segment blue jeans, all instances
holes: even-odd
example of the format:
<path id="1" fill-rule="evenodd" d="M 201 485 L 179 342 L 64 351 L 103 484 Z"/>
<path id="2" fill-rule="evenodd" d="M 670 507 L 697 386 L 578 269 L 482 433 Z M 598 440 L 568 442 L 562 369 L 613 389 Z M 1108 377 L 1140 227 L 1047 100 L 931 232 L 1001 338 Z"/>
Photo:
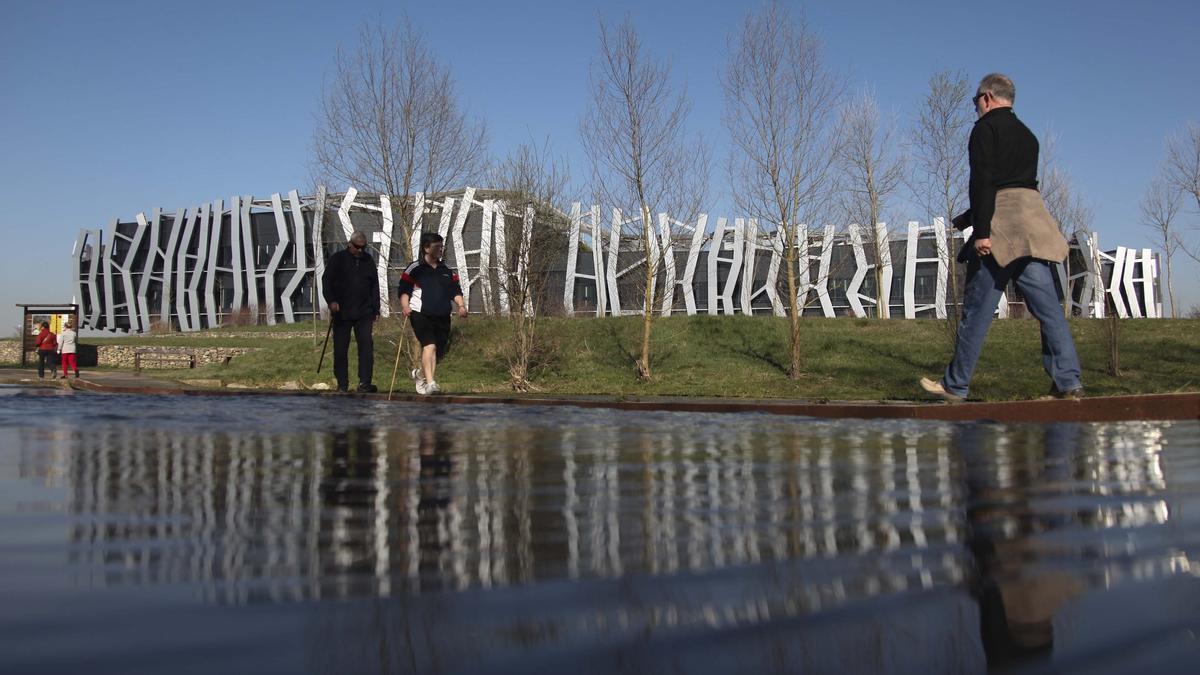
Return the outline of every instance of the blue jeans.
<path id="1" fill-rule="evenodd" d="M 1058 391 L 1065 392 L 1081 387 L 1081 368 L 1071 333 L 1060 302 L 1049 263 L 1029 258 L 1022 258 L 1001 269 L 991 256 L 981 258 L 971 250 L 968 261 L 967 279 L 963 302 L 963 316 L 959 326 L 953 359 L 947 367 L 942 381 L 945 389 L 953 395 L 967 397 L 970 382 L 1001 295 L 1010 280 L 1014 280 L 1024 297 L 1029 311 L 1040 322 L 1043 365 Z"/>

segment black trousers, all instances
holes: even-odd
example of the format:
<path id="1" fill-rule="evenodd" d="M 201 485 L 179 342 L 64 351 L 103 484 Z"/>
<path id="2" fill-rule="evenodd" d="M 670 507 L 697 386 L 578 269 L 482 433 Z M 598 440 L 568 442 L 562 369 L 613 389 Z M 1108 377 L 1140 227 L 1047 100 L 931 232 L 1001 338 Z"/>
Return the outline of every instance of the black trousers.
<path id="1" fill-rule="evenodd" d="M 348 388 L 348 354 L 351 328 L 354 332 L 358 351 L 358 375 L 360 384 L 370 384 L 372 380 L 374 359 L 372 329 L 373 319 L 370 315 L 352 320 L 334 319 L 333 330 L 333 369 L 339 388 Z"/>
<path id="2" fill-rule="evenodd" d="M 55 376 L 55 372 L 57 367 L 56 353 L 52 351 L 46 351 L 38 350 L 38 372 L 39 378 L 43 378 L 45 373 L 46 364 L 49 363 L 52 377 Z"/>

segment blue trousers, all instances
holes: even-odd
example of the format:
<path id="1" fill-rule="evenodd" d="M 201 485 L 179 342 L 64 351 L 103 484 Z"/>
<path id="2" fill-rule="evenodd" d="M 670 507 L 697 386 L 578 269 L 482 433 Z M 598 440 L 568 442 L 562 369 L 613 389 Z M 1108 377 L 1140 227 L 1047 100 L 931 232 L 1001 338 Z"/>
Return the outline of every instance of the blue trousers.
<path id="1" fill-rule="evenodd" d="M 1029 258 L 1018 259 L 1001 269 L 991 256 L 981 257 L 971 250 L 968 254 L 967 282 L 964 293 L 962 318 L 958 331 L 954 356 L 943 375 L 943 386 L 950 393 L 963 397 L 968 395 L 969 385 L 1000 298 L 1010 280 L 1014 280 L 1025 299 L 1027 308 L 1040 324 L 1043 367 L 1059 391 L 1065 392 L 1081 387 L 1081 369 L 1073 339 L 1060 302 L 1049 263 Z"/>

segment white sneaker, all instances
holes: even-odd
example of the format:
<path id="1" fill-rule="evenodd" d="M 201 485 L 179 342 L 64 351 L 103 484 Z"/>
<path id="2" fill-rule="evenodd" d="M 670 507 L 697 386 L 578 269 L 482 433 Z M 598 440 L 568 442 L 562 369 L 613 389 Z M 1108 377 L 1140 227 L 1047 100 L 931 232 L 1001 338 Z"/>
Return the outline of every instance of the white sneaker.
<path id="1" fill-rule="evenodd" d="M 440 386 L 436 382 L 432 381 L 427 383 L 426 388 L 426 394 L 438 394 L 442 392 Z"/>
<path id="2" fill-rule="evenodd" d="M 934 397 L 937 397 L 949 403 L 960 403 L 964 401 L 963 397 L 951 393 L 945 389 L 941 380 L 934 381 L 928 378 L 922 377 L 919 383 L 924 392 Z"/>
<path id="3" fill-rule="evenodd" d="M 417 368 L 413 368 L 410 374 L 412 380 L 416 383 L 424 381 L 423 375 L 421 369 Z"/>
<path id="4" fill-rule="evenodd" d="M 415 383 L 415 392 L 421 395 L 427 395 L 429 392 L 426 383 L 422 380 L 417 380 Z"/>

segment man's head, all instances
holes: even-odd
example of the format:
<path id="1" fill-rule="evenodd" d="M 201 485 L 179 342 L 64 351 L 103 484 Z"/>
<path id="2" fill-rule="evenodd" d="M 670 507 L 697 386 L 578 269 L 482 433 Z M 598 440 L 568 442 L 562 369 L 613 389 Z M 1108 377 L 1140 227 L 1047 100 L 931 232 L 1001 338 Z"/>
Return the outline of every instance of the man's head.
<path id="1" fill-rule="evenodd" d="M 353 256 L 357 256 L 361 255 L 366 246 L 367 240 L 365 234 L 361 231 L 355 231 L 350 237 L 348 241 L 348 248 Z"/>
<path id="2" fill-rule="evenodd" d="M 421 250 L 424 255 L 432 256 L 435 259 L 441 260 L 444 247 L 444 240 L 442 236 L 435 232 L 425 232 L 421 235 L 420 244 Z"/>
<path id="3" fill-rule="evenodd" d="M 1011 107 L 1015 99 L 1015 86 L 1010 78 L 1000 73 L 992 73 L 985 76 L 978 85 L 976 95 L 972 98 L 977 114 L 981 116 L 994 109 L 1002 107 Z"/>
<path id="4" fill-rule="evenodd" d="M 48 330 L 50 326 L 49 322 L 44 321 L 40 324 L 40 328 Z"/>

